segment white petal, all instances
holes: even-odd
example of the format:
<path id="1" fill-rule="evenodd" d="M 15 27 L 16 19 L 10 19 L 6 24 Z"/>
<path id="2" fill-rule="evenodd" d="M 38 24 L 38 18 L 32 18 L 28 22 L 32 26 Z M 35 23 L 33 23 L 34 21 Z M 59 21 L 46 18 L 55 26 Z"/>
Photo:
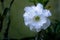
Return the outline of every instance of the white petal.
<path id="1" fill-rule="evenodd" d="M 44 7 L 43 6 L 41 3 L 38 3 L 37 5 L 37 9 L 38 7 L 39 9 Z"/>
<path id="2" fill-rule="evenodd" d="M 40 14 L 41 14 L 43 10 L 43 5 L 39 3 L 38 3 L 35 9 L 39 15 Z"/>
<path id="3" fill-rule="evenodd" d="M 42 15 L 47 17 L 50 16 L 51 16 L 51 12 L 48 10 L 46 9 L 44 10 Z"/>
<path id="4" fill-rule="evenodd" d="M 48 18 L 47 21 L 42 27 L 43 30 L 44 28 L 44 30 L 48 28 L 50 25 L 50 20 Z"/>
<path id="5" fill-rule="evenodd" d="M 42 27 L 38 26 L 31 25 L 29 26 L 31 31 L 36 31 L 38 32 L 42 29 L 40 28 Z M 36 25 L 37 25 L 37 24 L 36 23 Z"/>
<path id="6" fill-rule="evenodd" d="M 36 16 L 36 13 L 31 13 L 25 12 L 23 15 L 25 23 L 25 25 L 27 25 L 31 23 L 33 19 L 34 16 Z"/>
<path id="7" fill-rule="evenodd" d="M 32 10 L 34 10 L 35 13 L 40 14 L 42 13 L 43 9 L 43 5 L 39 3 L 38 2 L 37 6 L 31 6 Z"/>
<path id="8" fill-rule="evenodd" d="M 23 14 L 24 15 L 22 16 L 28 18 L 26 17 L 31 18 L 32 18 L 37 14 L 35 13 L 26 12 Z"/>
<path id="9" fill-rule="evenodd" d="M 31 25 L 29 25 L 30 30 L 34 29 L 33 28 L 33 26 Z"/>
<path id="10" fill-rule="evenodd" d="M 27 14 L 29 13 L 23 15 L 25 23 L 25 25 L 27 25 L 31 22 L 32 18 L 30 15 Z M 33 16 L 33 15 L 32 14 L 32 16 Z"/>
<path id="11" fill-rule="evenodd" d="M 29 28 L 30 26 L 30 30 L 34 30 L 34 28 L 36 32 L 37 30 L 37 32 L 41 30 L 41 26 L 44 26 L 42 25 L 46 22 L 44 22 L 45 20 L 38 22 L 30 22 L 32 23 L 28 25 L 30 25 Z"/>
<path id="12" fill-rule="evenodd" d="M 40 22 L 39 20 L 40 25 L 42 25 L 47 22 L 47 18 L 42 15 L 40 17 Z"/>
<path id="13" fill-rule="evenodd" d="M 24 19 L 25 21 L 25 25 L 29 25 L 32 21 L 28 19 Z"/>
<path id="14" fill-rule="evenodd" d="M 25 7 L 24 10 L 26 12 L 33 12 L 35 10 L 35 6 L 30 6 L 32 7 Z"/>
<path id="15" fill-rule="evenodd" d="M 30 8 L 32 7 L 26 7 L 25 6 L 24 11 L 28 11 L 27 12 L 33 9 Z"/>
<path id="16" fill-rule="evenodd" d="M 45 9 L 43 9 L 43 5 L 39 3 L 38 2 L 37 6 L 33 6 L 35 5 L 29 7 L 25 7 L 24 9 L 25 13 L 23 15 L 25 23 L 25 25 L 29 27 L 30 29 L 30 30 L 34 31 L 34 30 L 38 32 L 42 29 L 46 30 L 45 29 L 50 25 L 50 20 L 46 18 L 49 16 L 51 16 L 51 14 L 49 10 Z M 35 21 L 32 19 L 36 16 L 39 16 L 40 18 L 40 20 L 39 21 Z"/>

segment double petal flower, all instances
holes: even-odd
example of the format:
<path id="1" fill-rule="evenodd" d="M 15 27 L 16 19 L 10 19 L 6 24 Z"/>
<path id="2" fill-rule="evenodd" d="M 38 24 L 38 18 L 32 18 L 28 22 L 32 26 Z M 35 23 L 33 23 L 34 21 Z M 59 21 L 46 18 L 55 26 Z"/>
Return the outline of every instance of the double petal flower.
<path id="1" fill-rule="evenodd" d="M 25 25 L 30 28 L 30 30 L 39 32 L 39 30 L 40 32 L 42 28 L 44 30 L 48 28 L 50 24 L 50 20 L 47 18 L 52 15 L 51 14 L 50 10 L 44 9 L 42 4 L 38 3 L 37 6 L 33 6 L 35 5 L 29 7 L 25 7 L 24 9 L 25 13 L 23 14 Z"/>

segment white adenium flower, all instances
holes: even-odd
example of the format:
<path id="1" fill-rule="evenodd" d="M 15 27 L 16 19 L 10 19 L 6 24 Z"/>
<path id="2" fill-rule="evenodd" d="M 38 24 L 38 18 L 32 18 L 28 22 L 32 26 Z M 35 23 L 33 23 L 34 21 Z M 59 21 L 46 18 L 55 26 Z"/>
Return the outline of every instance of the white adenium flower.
<path id="1" fill-rule="evenodd" d="M 43 9 L 43 5 L 39 3 L 38 2 L 37 6 L 33 6 L 27 7 L 24 8 L 25 13 L 23 15 L 25 23 L 25 25 L 29 27 L 30 29 L 30 30 L 39 32 L 40 31 L 42 30 L 40 29 L 44 29 L 45 30 L 48 26 L 49 28 L 50 22 L 50 21 L 47 17 L 51 16 L 51 14 L 49 10 L 45 9 Z"/>

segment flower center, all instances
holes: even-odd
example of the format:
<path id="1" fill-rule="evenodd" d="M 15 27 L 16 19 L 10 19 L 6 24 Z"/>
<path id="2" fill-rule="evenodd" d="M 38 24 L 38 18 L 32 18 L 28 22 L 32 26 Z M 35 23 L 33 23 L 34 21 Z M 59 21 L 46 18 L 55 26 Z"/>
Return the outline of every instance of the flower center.
<path id="1" fill-rule="evenodd" d="M 34 20 L 37 21 L 41 20 L 40 19 L 40 17 L 39 16 L 35 16 Z"/>

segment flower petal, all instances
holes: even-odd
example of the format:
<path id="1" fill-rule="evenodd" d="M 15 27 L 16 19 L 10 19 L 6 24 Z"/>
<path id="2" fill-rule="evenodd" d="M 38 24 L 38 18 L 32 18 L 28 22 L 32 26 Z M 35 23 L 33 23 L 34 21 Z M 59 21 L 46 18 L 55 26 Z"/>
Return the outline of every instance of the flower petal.
<path id="1" fill-rule="evenodd" d="M 41 30 L 41 26 L 39 26 L 39 25 L 34 23 L 34 25 L 29 24 L 31 25 L 29 25 L 30 30 L 39 32 Z"/>
<path id="2" fill-rule="evenodd" d="M 48 18 L 47 21 L 41 28 L 45 30 L 46 29 L 50 26 L 50 20 Z"/>
<path id="3" fill-rule="evenodd" d="M 38 3 L 37 5 L 37 9 L 38 7 L 39 9 L 44 7 L 43 6 L 41 3 Z"/>
<path id="4" fill-rule="evenodd" d="M 43 10 L 43 5 L 39 3 L 38 3 L 35 9 L 37 12 L 37 14 L 41 14 Z"/>
<path id="5" fill-rule="evenodd" d="M 30 14 L 29 16 L 29 13 L 26 13 L 22 16 L 24 17 L 25 25 L 28 25 L 31 21 L 33 16 L 32 14 L 32 18 Z"/>
<path id="6" fill-rule="evenodd" d="M 43 5 L 39 3 L 38 2 L 37 6 L 33 6 L 35 5 L 29 7 L 25 7 L 24 9 L 25 13 L 23 15 L 25 23 L 25 25 L 29 27 L 30 29 L 30 30 L 39 32 L 40 31 L 42 30 L 40 29 L 44 29 L 45 30 L 48 26 L 49 28 L 50 22 L 50 21 L 47 17 L 51 16 L 51 14 L 49 10 L 45 9 L 43 9 Z M 34 16 L 35 17 L 38 16 L 39 16 L 40 19 L 38 21 L 34 20 Z"/>
<path id="7" fill-rule="evenodd" d="M 51 16 L 51 12 L 48 10 L 46 9 L 44 10 L 42 15 L 46 17 Z"/>
<path id="8" fill-rule="evenodd" d="M 32 7 L 25 7 L 24 10 L 26 12 L 34 12 L 35 8 L 35 6 L 30 6 Z"/>

